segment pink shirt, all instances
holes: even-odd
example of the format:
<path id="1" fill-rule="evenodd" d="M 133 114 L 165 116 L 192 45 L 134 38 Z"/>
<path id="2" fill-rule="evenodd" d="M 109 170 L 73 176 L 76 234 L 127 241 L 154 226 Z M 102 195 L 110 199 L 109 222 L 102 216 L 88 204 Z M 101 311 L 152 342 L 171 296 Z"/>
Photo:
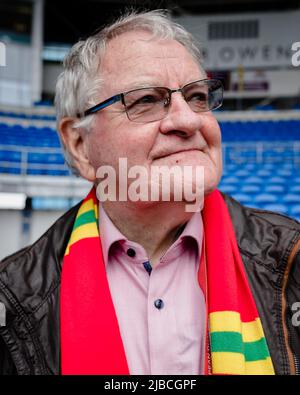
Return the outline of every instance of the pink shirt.
<path id="1" fill-rule="evenodd" d="M 151 265 L 146 263 L 148 258 L 144 249 L 141 245 L 126 239 L 114 225 L 100 204 L 100 231 L 105 264 L 111 293 L 119 324 L 120 331 L 126 355 L 130 374 L 161 375 L 203 374 L 204 369 L 205 317 L 205 302 L 202 290 L 198 284 L 197 275 L 202 245 L 203 229 L 201 213 L 194 214 L 179 237 L 161 258 L 159 263 L 151 270 Z"/>

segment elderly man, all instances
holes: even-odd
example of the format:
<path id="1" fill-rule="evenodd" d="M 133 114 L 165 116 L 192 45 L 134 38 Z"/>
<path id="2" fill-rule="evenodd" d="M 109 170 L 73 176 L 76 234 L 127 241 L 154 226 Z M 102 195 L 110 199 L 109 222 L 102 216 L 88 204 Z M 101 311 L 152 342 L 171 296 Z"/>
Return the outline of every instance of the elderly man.
<path id="1" fill-rule="evenodd" d="M 76 172 L 95 185 L 84 201 L 64 215 L 33 245 L 5 259 L 0 266 L 0 300 L 6 310 L 6 325 L 0 328 L 0 366 L 2 374 L 293 374 L 299 371 L 300 334 L 294 314 L 300 297 L 299 277 L 300 263 L 300 225 L 295 221 L 278 214 L 246 208 L 216 189 L 220 180 L 222 169 L 220 127 L 211 112 L 222 104 L 222 86 L 219 81 L 208 79 L 202 67 L 199 52 L 190 34 L 159 11 L 129 14 L 72 48 L 64 63 L 65 69 L 58 80 L 56 102 L 60 135 L 69 163 Z M 154 186 L 165 187 L 164 180 L 144 178 L 136 190 L 136 199 L 128 192 L 136 180 L 124 179 L 124 162 L 129 172 L 138 169 L 148 176 L 155 169 L 204 169 L 198 178 L 193 171 L 186 180 L 184 172 L 168 184 L 169 199 L 165 199 L 161 190 L 155 199 L 145 198 L 140 192 L 151 192 Z M 117 199 L 103 199 L 103 169 L 113 169 L 116 177 L 108 179 L 106 186 L 117 192 Z M 193 199 L 177 198 L 176 192 L 179 186 L 194 189 Z M 195 202 L 194 210 L 187 210 L 187 204 Z M 200 198 L 204 190 L 204 203 Z"/>

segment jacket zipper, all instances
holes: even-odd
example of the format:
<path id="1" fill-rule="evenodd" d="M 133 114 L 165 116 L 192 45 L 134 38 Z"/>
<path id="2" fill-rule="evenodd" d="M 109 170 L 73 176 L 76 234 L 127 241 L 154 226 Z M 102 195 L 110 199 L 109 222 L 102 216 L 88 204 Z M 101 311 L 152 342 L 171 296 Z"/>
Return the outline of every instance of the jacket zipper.
<path id="1" fill-rule="evenodd" d="M 293 332 L 293 328 L 288 325 L 286 321 L 287 317 L 288 307 L 286 299 L 286 294 L 285 294 L 288 281 L 288 277 L 292 266 L 293 261 L 299 249 L 300 245 L 300 238 L 294 246 L 288 259 L 286 269 L 284 273 L 282 291 L 282 319 L 284 336 L 286 345 L 286 349 L 289 361 L 290 369 L 290 374 L 300 375 L 300 362 L 298 358 L 293 351 L 294 348 L 290 347 L 294 344 Z"/>
<path id="2" fill-rule="evenodd" d="M 298 357 L 295 353 L 293 353 L 293 357 L 295 366 L 295 373 L 296 375 L 300 375 L 300 361 Z M 294 343 L 294 337 L 292 332 L 289 338 L 290 338 L 290 344 L 292 349 L 295 349 L 295 347 L 293 347 Z"/>
<path id="3" fill-rule="evenodd" d="M 294 350 L 296 349 L 295 338 L 296 335 L 295 330 L 292 323 L 291 325 L 290 323 L 290 343 L 292 350 Z M 295 373 L 296 375 L 300 375 L 300 361 L 298 356 L 293 351 L 293 355 L 295 366 Z M 291 310 L 291 314 L 292 316 L 292 312 Z M 290 321 L 291 323 L 291 318 Z"/>
<path id="4" fill-rule="evenodd" d="M 298 357 L 297 359 L 297 357 L 294 353 L 294 359 L 296 371 L 296 375 L 300 375 L 300 362 Z"/>
<path id="5" fill-rule="evenodd" d="M 289 329 L 289 343 L 291 347 L 291 350 L 295 350 L 296 349 L 295 338 L 296 334 L 295 334 L 293 325 L 291 324 L 292 316 L 292 312 L 289 308 L 289 322 L 290 324 L 288 325 Z M 295 368 L 295 373 L 296 375 L 300 375 L 300 361 L 298 356 L 292 351 Z"/>

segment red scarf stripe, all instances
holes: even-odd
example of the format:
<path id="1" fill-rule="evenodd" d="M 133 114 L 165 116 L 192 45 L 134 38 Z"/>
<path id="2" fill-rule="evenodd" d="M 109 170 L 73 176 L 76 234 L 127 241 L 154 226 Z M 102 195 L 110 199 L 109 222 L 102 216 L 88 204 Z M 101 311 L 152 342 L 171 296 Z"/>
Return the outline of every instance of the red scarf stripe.
<path id="1" fill-rule="evenodd" d="M 205 203 L 203 211 L 203 221 L 205 234 L 210 234 L 215 236 L 206 238 L 206 247 L 207 261 L 216 262 L 216 265 L 208 265 L 208 288 L 210 304 L 210 312 L 219 311 L 236 311 L 240 313 L 242 322 L 248 322 L 253 321 L 258 318 L 258 314 L 246 276 L 237 244 L 236 239 L 230 217 L 225 203 L 219 191 L 215 191 L 205 199 Z M 216 292 L 209 292 L 209 290 L 216 290 Z M 219 206 L 219 211 L 214 208 Z M 220 258 L 220 251 L 223 252 Z M 220 225 L 217 230 L 218 223 Z"/>

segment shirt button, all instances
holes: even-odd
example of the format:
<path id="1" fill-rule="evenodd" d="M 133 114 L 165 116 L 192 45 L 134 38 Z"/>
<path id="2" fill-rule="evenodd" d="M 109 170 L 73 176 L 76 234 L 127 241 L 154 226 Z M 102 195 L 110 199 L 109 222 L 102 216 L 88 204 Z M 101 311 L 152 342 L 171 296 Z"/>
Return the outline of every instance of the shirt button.
<path id="1" fill-rule="evenodd" d="M 136 253 L 134 249 L 130 248 L 127 250 L 127 255 L 132 258 L 136 255 Z"/>
<path id="2" fill-rule="evenodd" d="M 164 307 L 164 303 L 163 300 L 159 299 L 157 299 L 156 301 L 155 299 L 154 305 L 156 308 L 160 310 L 161 309 Z"/>

